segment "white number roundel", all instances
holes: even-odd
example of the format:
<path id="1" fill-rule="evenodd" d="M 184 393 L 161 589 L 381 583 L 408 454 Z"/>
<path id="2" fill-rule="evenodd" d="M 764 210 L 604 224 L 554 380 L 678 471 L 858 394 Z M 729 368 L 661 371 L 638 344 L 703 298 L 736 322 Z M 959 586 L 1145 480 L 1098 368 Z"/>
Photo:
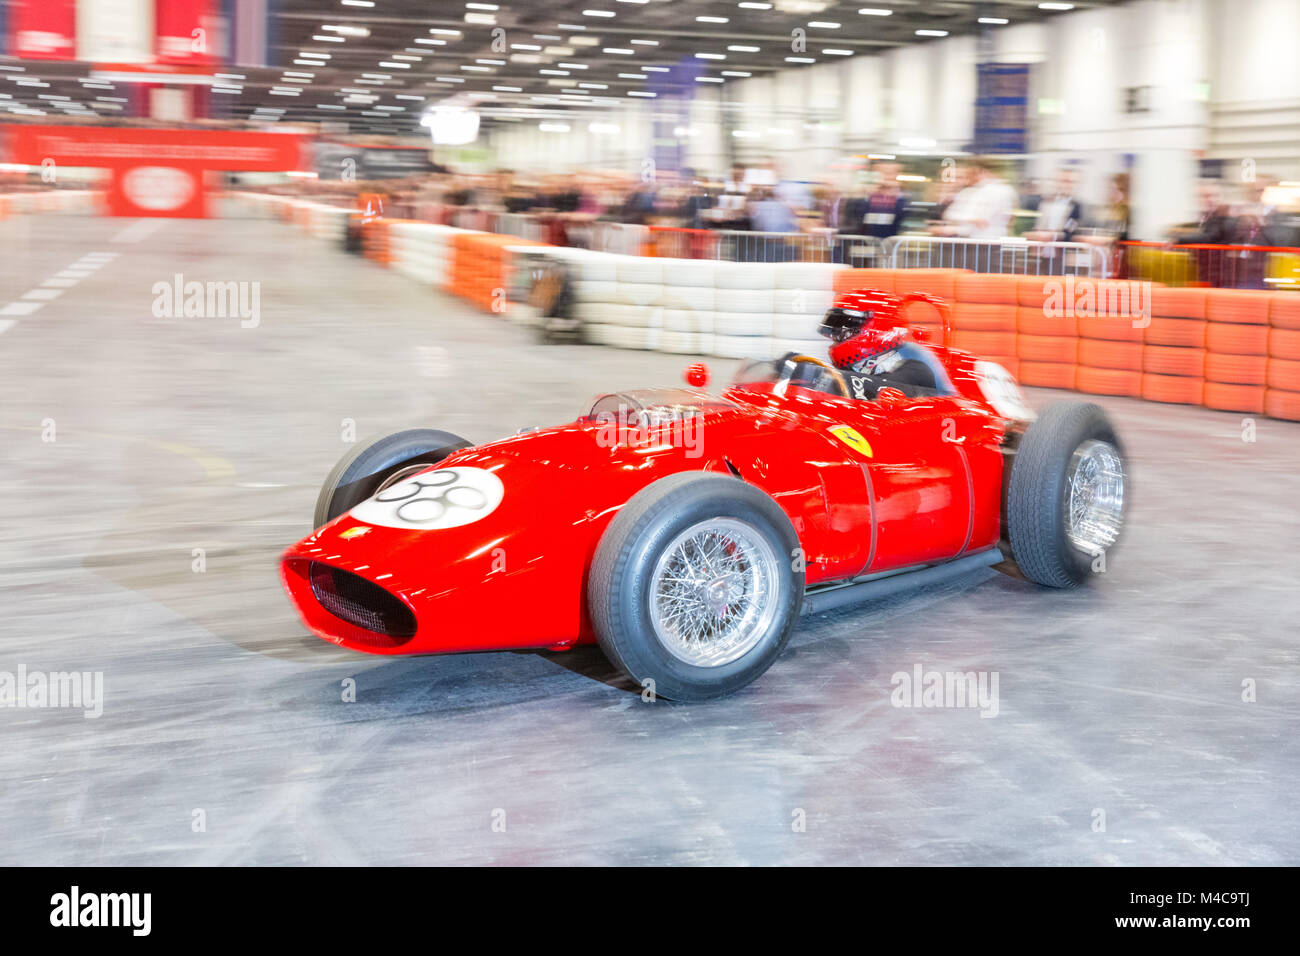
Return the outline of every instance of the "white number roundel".
<path id="1" fill-rule="evenodd" d="M 466 525 L 484 518 L 495 510 L 505 496 L 502 481 L 490 471 L 471 467 L 452 467 L 423 473 L 389 487 L 352 509 L 351 515 L 354 519 L 376 525 L 407 530 L 440 530 Z"/>

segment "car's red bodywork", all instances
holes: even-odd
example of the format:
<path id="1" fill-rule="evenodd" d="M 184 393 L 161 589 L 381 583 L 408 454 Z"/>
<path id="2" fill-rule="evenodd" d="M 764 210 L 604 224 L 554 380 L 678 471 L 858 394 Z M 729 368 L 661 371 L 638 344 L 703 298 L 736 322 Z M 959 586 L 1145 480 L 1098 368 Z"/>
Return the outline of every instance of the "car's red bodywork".
<path id="1" fill-rule="evenodd" d="M 476 467 L 496 474 L 504 489 L 500 504 L 483 519 L 435 532 L 371 525 L 345 513 L 284 552 L 283 581 L 307 626 L 327 641 L 381 655 L 571 646 L 596 640 L 587 608 L 586 585 L 593 555 L 614 514 L 634 495 L 658 478 L 688 470 L 733 474 L 770 495 L 791 519 L 803 552 L 808 589 L 879 572 L 934 563 L 989 549 L 1001 536 L 1005 439 L 1016 423 L 1000 415 L 982 394 L 974 360 L 963 353 L 936 348 L 959 394 L 913 398 L 885 388 L 872 400 L 854 400 L 795 385 L 780 389 L 768 383 L 731 385 L 717 398 L 697 390 L 699 447 L 688 447 L 669 424 L 611 442 L 608 425 L 588 416 L 566 425 L 534 431 L 456 452 L 435 467 Z M 394 638 L 356 626 L 327 611 L 314 596 L 309 570 L 314 562 L 351 572 L 396 595 L 414 614 L 417 626 L 410 638 Z M 664 400 L 681 404 L 683 390 L 673 390 Z"/>

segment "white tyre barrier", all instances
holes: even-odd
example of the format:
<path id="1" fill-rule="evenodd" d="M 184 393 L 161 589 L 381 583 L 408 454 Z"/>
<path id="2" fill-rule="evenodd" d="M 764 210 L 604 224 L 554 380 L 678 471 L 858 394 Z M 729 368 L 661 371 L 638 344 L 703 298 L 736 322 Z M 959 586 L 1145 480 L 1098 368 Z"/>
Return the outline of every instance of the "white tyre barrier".
<path id="1" fill-rule="evenodd" d="M 773 333 L 773 321 L 770 313 L 716 311 L 713 315 L 715 333 L 728 336 L 759 336 L 770 337 Z"/>

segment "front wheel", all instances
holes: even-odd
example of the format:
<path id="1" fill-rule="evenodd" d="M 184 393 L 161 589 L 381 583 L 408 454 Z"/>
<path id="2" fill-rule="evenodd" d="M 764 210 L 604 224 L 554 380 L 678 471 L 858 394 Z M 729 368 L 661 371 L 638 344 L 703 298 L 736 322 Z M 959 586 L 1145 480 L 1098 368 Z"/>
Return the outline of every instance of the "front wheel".
<path id="1" fill-rule="evenodd" d="M 1047 407 L 1025 432 L 1012 463 L 1006 501 L 1008 536 L 1015 561 L 1028 580 L 1049 587 L 1072 588 L 1104 570 L 1106 557 L 1121 537 L 1128 503 L 1129 472 L 1121 443 L 1103 409 L 1091 403 L 1060 402 Z"/>
<path id="2" fill-rule="evenodd" d="M 717 474 L 683 473 L 660 479 L 638 493 L 620 510 L 600 540 L 590 574 L 588 600 L 598 640 L 606 655 L 637 683 L 659 696 L 680 701 L 700 701 L 729 694 L 754 681 L 772 665 L 791 635 L 802 603 L 804 580 L 798 539 L 789 519 L 770 496 L 738 479 Z"/>
<path id="3" fill-rule="evenodd" d="M 471 446 L 470 442 L 454 434 L 434 429 L 409 429 L 361 442 L 339 461 L 323 483 L 314 511 L 314 528 L 320 527 L 408 475 L 435 465 L 453 452 Z"/>

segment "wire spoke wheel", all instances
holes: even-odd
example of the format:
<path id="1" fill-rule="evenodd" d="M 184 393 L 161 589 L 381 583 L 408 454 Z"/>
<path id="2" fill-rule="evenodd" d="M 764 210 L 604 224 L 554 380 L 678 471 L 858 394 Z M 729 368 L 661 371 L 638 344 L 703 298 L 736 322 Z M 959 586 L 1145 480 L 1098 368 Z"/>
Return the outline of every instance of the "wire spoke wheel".
<path id="1" fill-rule="evenodd" d="M 770 628 L 777 612 L 778 556 L 771 544 L 754 526 L 734 518 L 711 518 L 694 524 L 677 535 L 662 552 L 654 567 L 649 588 L 650 616 L 655 632 L 670 654 L 689 665 L 716 668 L 736 660 L 754 648 Z"/>
<path id="2" fill-rule="evenodd" d="M 1079 445 L 1074 451 L 1068 468 L 1067 489 L 1067 537 L 1072 546 L 1083 553 L 1094 556 L 1110 549 L 1118 539 L 1122 527 L 1124 510 L 1124 474 L 1122 460 L 1115 446 L 1107 442 L 1090 439 Z"/>

